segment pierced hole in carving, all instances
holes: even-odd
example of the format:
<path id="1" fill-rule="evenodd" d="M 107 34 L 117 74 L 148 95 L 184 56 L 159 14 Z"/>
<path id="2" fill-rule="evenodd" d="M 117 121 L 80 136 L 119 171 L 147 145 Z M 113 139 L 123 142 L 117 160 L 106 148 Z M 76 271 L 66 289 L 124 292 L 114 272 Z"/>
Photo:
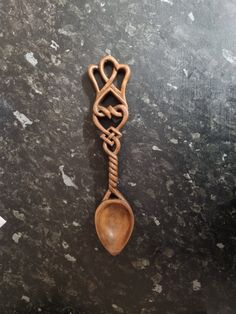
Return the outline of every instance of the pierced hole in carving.
<path id="1" fill-rule="evenodd" d="M 125 74 L 125 70 L 123 69 L 119 69 L 117 72 L 117 74 L 113 82 L 112 82 L 119 90 L 121 89 L 121 85 L 123 81 Z M 108 60 L 104 65 L 104 71 L 107 77 L 110 78 L 112 74 L 114 67 L 113 63 L 112 62 Z"/>
<path id="2" fill-rule="evenodd" d="M 104 71 L 106 75 L 108 78 L 109 79 L 112 74 L 114 67 L 113 63 L 112 62 L 108 60 L 108 61 L 105 62 L 104 67 Z"/>
<path id="3" fill-rule="evenodd" d="M 114 152 L 116 149 L 117 147 L 115 142 L 111 147 L 109 144 L 109 147 L 110 151 Z"/>
<path id="4" fill-rule="evenodd" d="M 112 119 L 111 119 L 113 123 L 113 126 L 118 126 L 120 123 L 122 119 L 122 117 L 118 117 L 112 116 Z"/>
<path id="5" fill-rule="evenodd" d="M 100 89 L 104 86 L 104 82 L 102 78 L 98 69 L 95 69 L 94 72 L 93 72 L 99 88 Z"/>
<path id="6" fill-rule="evenodd" d="M 125 74 L 125 70 L 123 69 L 119 69 L 117 73 L 116 77 L 113 82 L 113 83 L 119 90 L 121 89 L 121 85 L 124 79 Z"/>
<path id="7" fill-rule="evenodd" d="M 102 105 L 105 107 L 108 107 L 109 105 L 114 106 L 120 104 L 120 102 L 115 95 L 111 92 L 110 92 L 106 94 L 100 103 Z"/>
<path id="8" fill-rule="evenodd" d="M 118 199 L 118 197 L 113 193 L 112 192 L 109 198 L 110 199 Z"/>
<path id="9" fill-rule="evenodd" d="M 117 127 L 120 123 L 122 119 L 122 117 L 114 117 L 113 115 L 111 119 L 107 118 L 109 117 L 104 117 L 100 119 L 99 120 L 100 124 L 105 128 L 108 129 L 110 126 Z"/>

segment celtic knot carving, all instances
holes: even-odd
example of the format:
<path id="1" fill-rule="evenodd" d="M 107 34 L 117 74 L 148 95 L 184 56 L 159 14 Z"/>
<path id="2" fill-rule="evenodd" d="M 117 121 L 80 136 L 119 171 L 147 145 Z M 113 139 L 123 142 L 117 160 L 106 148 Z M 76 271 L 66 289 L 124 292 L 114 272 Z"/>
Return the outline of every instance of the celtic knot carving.
<path id="1" fill-rule="evenodd" d="M 96 126 L 101 132 L 100 136 L 103 141 L 103 148 L 109 158 L 109 183 L 108 190 L 104 197 L 104 200 L 109 198 L 112 193 L 121 199 L 125 199 L 117 189 L 118 179 L 118 158 L 117 156 L 120 150 L 120 138 L 122 135 L 121 130 L 128 118 L 128 107 L 125 94 L 126 88 L 130 75 L 130 69 L 128 65 L 124 64 L 119 64 L 115 58 L 109 55 L 102 58 L 98 65 L 90 65 L 88 69 L 88 73 L 96 92 L 96 96 L 93 108 L 93 121 Z M 106 129 L 101 122 L 103 118 L 107 118 L 111 120 L 111 124 L 113 116 L 114 117 L 119 119 L 119 124 L 115 127 L 111 125 Z M 102 102 L 110 93 L 118 100 L 118 104 L 110 105 L 106 108 Z M 120 87 L 116 86 L 115 81 L 120 70 L 124 75 Z M 108 62 L 113 67 L 109 78 L 105 71 L 105 67 Z M 104 85 L 100 87 L 95 75 L 96 71 L 99 75 Z"/>

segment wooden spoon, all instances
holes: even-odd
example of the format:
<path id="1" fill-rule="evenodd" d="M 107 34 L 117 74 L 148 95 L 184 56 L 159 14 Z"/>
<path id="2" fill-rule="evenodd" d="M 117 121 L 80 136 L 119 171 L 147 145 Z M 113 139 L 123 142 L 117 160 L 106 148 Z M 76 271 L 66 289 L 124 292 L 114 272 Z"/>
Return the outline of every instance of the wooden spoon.
<path id="1" fill-rule="evenodd" d="M 97 233 L 100 240 L 103 245 L 111 255 L 115 256 L 121 252 L 127 243 L 130 237 L 133 230 L 134 218 L 132 210 L 128 203 L 119 199 L 110 199 L 102 202 L 98 207 L 95 214 L 95 224 Z"/>
<path id="2" fill-rule="evenodd" d="M 127 243 L 132 233 L 134 225 L 134 218 L 132 210 L 126 199 L 117 189 L 118 179 L 118 154 L 120 150 L 120 145 L 121 129 L 128 119 L 128 106 L 126 101 L 125 92 L 127 83 L 130 76 L 130 70 L 128 65 L 119 64 L 116 59 L 111 56 L 105 56 L 100 60 L 99 65 L 90 65 L 88 69 L 88 73 L 96 91 L 96 98 L 93 107 L 93 121 L 101 132 L 100 136 L 103 141 L 103 148 L 109 159 L 109 182 L 108 189 L 101 203 L 98 207 L 95 214 L 95 224 L 97 233 L 100 240 L 103 245 L 110 254 L 114 256 L 120 253 Z M 110 92 L 118 99 L 118 104 L 105 107 L 102 102 Z M 117 75 L 121 70 L 124 74 L 120 87 L 116 86 L 115 82 Z M 107 118 L 111 120 L 111 126 L 105 128 L 101 123 L 102 118 Z M 110 76 L 106 74 L 105 67 L 108 62 L 113 67 Z M 95 76 L 95 73 L 100 76 L 100 83 L 103 82 L 103 87 L 100 87 Z M 115 126 L 112 123 L 112 117 L 119 119 L 119 124 Z"/>

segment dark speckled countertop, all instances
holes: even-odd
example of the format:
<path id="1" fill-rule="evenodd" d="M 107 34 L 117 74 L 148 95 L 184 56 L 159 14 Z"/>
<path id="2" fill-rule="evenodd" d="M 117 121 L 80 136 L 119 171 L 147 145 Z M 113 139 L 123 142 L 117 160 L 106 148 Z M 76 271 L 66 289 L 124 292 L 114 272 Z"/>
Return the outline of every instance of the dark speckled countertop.
<path id="1" fill-rule="evenodd" d="M 42 313 L 47 314 L 117 314 L 236 314 L 236 186 L 235 182 L 236 122 L 236 0 L 87 0 L 0 0 L 0 214 L 7 222 L 0 230 L 0 314 Z M 104 54 L 111 54 L 121 62 L 130 64 L 132 76 L 127 89 L 130 118 L 125 127 L 120 158 L 120 188 L 133 208 L 135 216 L 135 228 L 131 239 L 123 253 L 114 258 L 103 249 L 96 236 L 93 219 L 95 210 L 107 187 L 107 163 L 97 132 L 91 120 L 91 109 L 95 95 L 86 73 L 88 64 L 97 63 Z"/>

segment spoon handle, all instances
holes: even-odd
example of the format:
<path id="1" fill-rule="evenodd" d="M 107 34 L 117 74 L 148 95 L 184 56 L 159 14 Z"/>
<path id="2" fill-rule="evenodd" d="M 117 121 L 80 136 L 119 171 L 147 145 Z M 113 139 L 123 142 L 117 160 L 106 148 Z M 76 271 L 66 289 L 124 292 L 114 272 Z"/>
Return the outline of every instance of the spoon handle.
<path id="1" fill-rule="evenodd" d="M 130 75 L 130 69 L 128 65 L 124 64 L 119 64 L 117 60 L 109 54 L 101 59 L 98 65 L 90 65 L 88 68 L 88 73 L 96 92 L 96 98 L 93 107 L 93 121 L 96 126 L 101 132 L 100 138 L 103 140 L 103 148 L 109 159 L 109 180 L 108 189 L 103 199 L 104 200 L 108 200 L 113 193 L 117 198 L 125 201 L 125 199 L 121 193 L 117 190 L 118 178 L 118 154 L 120 150 L 120 139 L 122 135 L 121 130 L 128 118 L 128 106 L 125 94 L 126 88 Z M 106 107 L 102 104 L 104 100 L 110 93 L 118 100 L 118 104 L 111 104 Z M 124 75 L 119 87 L 115 83 L 117 76 L 121 70 Z M 101 122 L 105 118 L 111 119 L 111 125 L 106 129 Z M 106 74 L 105 67 L 108 64 L 112 66 L 111 74 Z M 112 123 L 112 118 L 114 117 L 119 120 L 119 124 L 115 126 Z M 97 79 L 99 76 L 100 80 Z M 103 85 L 101 86 L 101 81 Z"/>

